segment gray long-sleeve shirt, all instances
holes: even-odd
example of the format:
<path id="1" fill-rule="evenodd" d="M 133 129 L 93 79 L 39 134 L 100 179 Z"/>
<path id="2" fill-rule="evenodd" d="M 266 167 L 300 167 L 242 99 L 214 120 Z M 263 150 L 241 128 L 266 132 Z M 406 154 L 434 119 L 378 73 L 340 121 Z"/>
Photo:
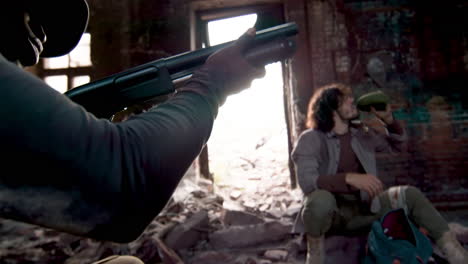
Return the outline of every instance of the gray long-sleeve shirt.
<path id="1" fill-rule="evenodd" d="M 340 139 L 332 132 L 326 133 L 313 129 L 309 129 L 302 132 L 295 145 L 291 155 L 294 163 L 296 175 L 300 187 L 305 196 L 320 188 L 317 181 L 327 182 L 326 186 L 332 188 L 327 191 L 339 193 L 353 190 L 346 185 L 343 173 L 337 173 L 338 169 L 340 154 Z M 376 152 L 400 152 L 406 139 L 406 134 L 400 125 L 398 121 L 395 120 L 392 125 L 387 127 L 386 133 L 382 133 L 370 128 L 361 127 L 357 128 L 351 127 L 351 148 L 356 155 L 365 172 L 377 176 Z M 297 215 L 292 232 L 304 233 L 304 225 L 302 221 L 301 214 Z M 361 199 L 369 203 L 369 195 L 361 190 L 360 195 Z"/>
<path id="2" fill-rule="evenodd" d="M 127 121 L 115 124 L 103 119 L 98 119 L 84 109 L 50 87 L 41 80 L 11 63 L 0 55 L 0 134 L 1 143 L 0 202 L 0 216 L 11 218 L 86 236 L 122 242 L 135 239 L 165 205 L 181 178 L 208 140 L 217 111 L 219 98 L 206 84 L 210 82 L 202 73 L 188 85 L 188 89 L 178 93 L 166 102 L 147 112 L 133 117 Z"/>
<path id="3" fill-rule="evenodd" d="M 292 152 L 292 158 L 294 163 L 299 186 L 305 195 L 317 189 L 317 181 L 323 176 L 328 178 L 321 181 L 337 181 L 335 186 L 344 186 L 344 178 L 337 174 L 340 155 L 340 140 L 333 132 L 325 133 L 318 130 L 308 129 L 301 134 Z M 377 176 L 377 168 L 375 154 L 377 152 L 397 152 L 401 151 L 402 145 L 405 140 L 406 136 L 398 121 L 395 120 L 393 124 L 387 127 L 387 133 L 381 133 L 371 128 L 368 129 L 351 127 L 351 146 L 365 172 Z M 335 190 L 328 190 L 333 192 Z"/>

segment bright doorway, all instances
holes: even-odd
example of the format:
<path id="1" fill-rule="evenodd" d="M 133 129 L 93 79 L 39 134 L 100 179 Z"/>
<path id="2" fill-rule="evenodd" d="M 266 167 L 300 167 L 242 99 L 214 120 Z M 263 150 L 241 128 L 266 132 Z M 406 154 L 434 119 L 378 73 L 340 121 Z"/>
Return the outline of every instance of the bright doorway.
<path id="1" fill-rule="evenodd" d="M 255 80 L 251 87 L 235 95 L 231 95 L 220 109 L 210 138 L 208 142 L 208 153 L 210 170 L 216 185 L 221 186 L 225 185 L 241 189 L 258 189 L 264 180 L 280 178 L 289 181 L 287 134 L 283 97 L 283 81 L 282 66 L 279 62 L 266 66 L 266 74 L 264 78 Z M 208 34 L 210 46 L 237 39 L 241 35 L 249 28 L 254 26 L 257 17 L 256 13 L 241 16 L 218 20 L 208 22 Z"/>

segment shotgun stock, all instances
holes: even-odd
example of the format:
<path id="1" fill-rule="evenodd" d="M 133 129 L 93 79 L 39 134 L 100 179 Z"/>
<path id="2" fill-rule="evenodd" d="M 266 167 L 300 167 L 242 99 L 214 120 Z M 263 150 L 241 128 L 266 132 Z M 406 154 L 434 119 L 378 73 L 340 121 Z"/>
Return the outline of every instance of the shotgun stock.
<path id="1" fill-rule="evenodd" d="M 179 84 L 190 77 L 194 70 L 202 65 L 211 54 L 233 43 L 233 41 L 214 46 L 176 55 L 171 57 L 155 60 L 93 82 L 71 89 L 65 93 L 70 99 L 79 104 L 99 118 L 109 118 L 117 112 L 122 110 L 126 107 L 143 102 L 162 95 L 173 93 Z M 296 23 L 291 22 L 256 32 L 253 47 L 246 51 L 245 58 L 255 66 L 261 66 L 286 59 L 292 56 L 296 48 L 296 44 L 293 37 L 298 32 Z"/>

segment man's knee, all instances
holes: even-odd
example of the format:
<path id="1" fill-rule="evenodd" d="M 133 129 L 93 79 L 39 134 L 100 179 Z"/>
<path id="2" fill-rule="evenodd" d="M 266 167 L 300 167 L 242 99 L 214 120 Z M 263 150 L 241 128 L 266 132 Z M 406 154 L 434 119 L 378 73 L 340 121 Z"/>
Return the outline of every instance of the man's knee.
<path id="1" fill-rule="evenodd" d="M 302 217 L 304 224 L 306 228 L 306 232 L 313 236 L 317 236 L 322 235 L 330 228 L 332 223 L 333 217 L 337 209 L 336 201 L 334 197 L 330 192 L 323 190 L 318 190 L 311 193 L 305 197 L 305 202 L 304 207 L 302 213 Z"/>
<path id="2" fill-rule="evenodd" d="M 417 201 L 425 198 L 424 194 L 417 188 L 413 186 L 407 185 L 403 185 L 405 186 L 395 186 L 388 189 L 388 193 L 387 193 L 390 204 L 392 209 L 401 208 L 407 208 L 409 204 L 415 201 Z"/>
<path id="3" fill-rule="evenodd" d="M 324 217 L 328 215 L 332 211 L 336 211 L 336 202 L 335 198 L 332 193 L 324 190 L 316 190 L 305 197 L 305 210 L 309 211 L 320 217 Z"/>
<path id="4" fill-rule="evenodd" d="M 424 198 L 425 196 L 419 189 L 413 186 L 407 186 L 406 190 L 406 194 L 407 200 L 414 200 Z"/>

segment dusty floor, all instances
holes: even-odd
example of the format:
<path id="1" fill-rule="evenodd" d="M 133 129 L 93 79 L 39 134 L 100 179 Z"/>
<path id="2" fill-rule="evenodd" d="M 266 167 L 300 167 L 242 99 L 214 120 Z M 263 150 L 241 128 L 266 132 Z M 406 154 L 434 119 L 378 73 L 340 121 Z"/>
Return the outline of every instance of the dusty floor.
<path id="1" fill-rule="evenodd" d="M 291 233 L 293 221 L 300 208 L 301 192 L 297 189 L 291 191 L 286 159 L 277 154 L 282 152 L 267 150 L 259 148 L 258 153 L 244 156 L 230 163 L 227 176 L 214 175 L 216 184 L 206 180 L 196 179 L 193 167 L 180 184 L 165 210 L 159 214 L 138 239 L 128 244 L 120 244 L 93 240 L 13 221 L 0 219 L 0 264 L 79 264 L 90 263 L 114 254 L 127 254 L 139 257 L 147 264 L 179 264 L 183 263 L 204 264 L 216 263 L 235 264 L 304 263 L 306 251 L 304 240 L 300 235 Z M 331 237 L 327 239 L 326 248 L 329 257 L 327 263 L 358 263 L 365 241 L 364 237 Z M 459 232 L 461 239 L 468 245 L 468 210 L 441 212 Z"/>
<path id="2" fill-rule="evenodd" d="M 186 263 L 219 263 L 220 259 L 227 263 L 265 263 L 295 261 L 290 253 L 294 250 L 298 253 L 293 257 L 301 259 L 304 250 L 301 246 L 300 237 L 289 234 L 292 224 L 292 218 L 299 209 L 300 204 L 295 192 L 289 191 L 287 182 L 283 180 L 269 181 L 271 185 L 263 184 L 261 190 L 269 190 L 268 194 L 260 192 L 257 188 L 251 189 L 244 189 L 237 187 L 219 187 L 214 191 L 212 185 L 202 180 L 198 185 L 189 179 L 182 182 L 165 210 L 156 218 L 139 239 L 129 244 L 119 244 L 82 238 L 27 224 L 6 220 L 0 221 L 0 263 L 89 263 L 112 254 L 131 254 L 139 257 L 147 263 L 173 263 L 162 253 L 166 247 Z M 239 234 L 253 235 L 250 237 L 238 237 Z M 188 224 L 188 228 L 177 228 Z"/>
<path id="3" fill-rule="evenodd" d="M 43 263 L 63 263 L 67 264 L 82 263 L 89 263 L 113 254 L 128 254 L 137 256 L 148 264 L 165 263 L 225 263 L 251 264 L 258 263 L 304 263 L 305 255 L 305 244 L 300 235 L 290 233 L 294 217 L 300 208 L 300 192 L 290 190 L 288 179 L 281 175 L 272 174 L 269 178 L 252 178 L 250 188 L 235 186 L 219 186 L 215 188 L 209 182 L 201 180 L 196 185 L 191 176 L 181 183 L 171 202 L 136 241 L 128 244 L 120 244 L 96 241 L 21 223 L 5 220 L 0 221 L 0 263 L 10 264 Z M 332 237 L 327 240 L 327 253 L 331 256 L 327 263 L 356 263 L 362 248 L 363 238 Z M 454 226 L 459 229 L 463 241 L 468 244 L 468 210 L 441 213 L 451 222 L 462 223 Z"/>

